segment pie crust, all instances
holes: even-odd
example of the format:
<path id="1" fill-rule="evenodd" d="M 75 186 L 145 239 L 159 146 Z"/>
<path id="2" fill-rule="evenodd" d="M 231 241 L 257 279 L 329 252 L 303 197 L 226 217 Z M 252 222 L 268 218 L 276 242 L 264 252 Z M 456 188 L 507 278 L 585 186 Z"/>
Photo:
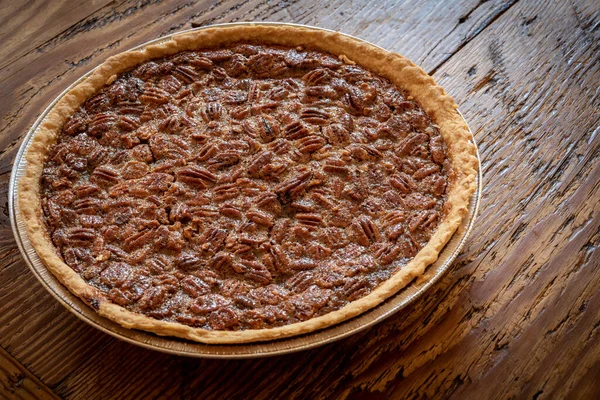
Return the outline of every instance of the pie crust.
<path id="1" fill-rule="evenodd" d="M 162 335 L 179 337 L 205 343 L 223 344 L 265 341 L 307 333 L 339 323 L 373 308 L 423 274 L 427 266 L 436 261 L 441 250 L 454 233 L 467 213 L 469 200 L 475 190 L 478 165 L 475 146 L 471 142 L 472 136 L 462 117 L 458 114 L 456 103 L 423 70 L 402 56 L 335 32 L 292 26 L 249 25 L 210 28 L 179 34 L 165 41 L 149 45 L 143 49 L 119 54 L 110 58 L 96 69 L 91 75 L 64 95 L 51 110 L 35 135 L 26 156 L 29 164 L 19 186 L 19 206 L 31 243 L 45 265 L 68 289 L 96 310 L 99 314 L 128 328 L 140 329 Z M 437 126 L 445 142 L 454 175 L 448 187 L 444 218 L 428 242 L 410 262 L 368 294 L 335 311 L 297 323 L 265 329 L 230 331 L 217 331 L 191 327 L 183 324 L 158 320 L 126 309 L 109 301 L 101 291 L 89 285 L 56 254 L 56 250 L 45 229 L 40 194 L 40 179 L 48 149 L 55 143 L 64 123 L 83 103 L 100 89 L 115 80 L 116 75 L 146 61 L 184 51 L 218 46 L 238 42 L 254 42 L 273 45 L 296 46 L 323 51 L 338 56 L 347 63 L 355 63 L 388 79 L 413 97 Z"/>

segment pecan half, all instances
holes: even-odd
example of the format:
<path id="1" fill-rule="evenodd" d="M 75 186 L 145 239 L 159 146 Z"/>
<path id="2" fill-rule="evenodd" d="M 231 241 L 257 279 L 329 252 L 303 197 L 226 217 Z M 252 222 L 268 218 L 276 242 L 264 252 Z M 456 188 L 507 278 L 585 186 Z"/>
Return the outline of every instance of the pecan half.
<path id="1" fill-rule="evenodd" d="M 300 118 L 305 121 L 317 125 L 324 125 L 329 123 L 331 116 L 325 111 L 319 108 L 310 107 L 303 110 L 300 115 Z"/>
<path id="2" fill-rule="evenodd" d="M 216 182 L 218 178 L 214 174 L 207 170 L 196 166 L 188 166 L 178 169 L 176 173 L 177 180 L 203 189 Z"/>

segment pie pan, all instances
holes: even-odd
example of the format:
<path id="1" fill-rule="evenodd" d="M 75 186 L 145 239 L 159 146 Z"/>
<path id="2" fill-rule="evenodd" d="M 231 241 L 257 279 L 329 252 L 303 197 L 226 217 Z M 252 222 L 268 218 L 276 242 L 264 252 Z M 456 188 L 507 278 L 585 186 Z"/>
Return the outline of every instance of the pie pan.
<path id="1" fill-rule="evenodd" d="M 161 337 L 120 327 L 97 314 L 62 286 L 46 268 L 38 257 L 28 239 L 18 207 L 18 194 L 16 190 L 27 166 L 27 161 L 24 155 L 31 144 L 33 137 L 55 103 L 62 98 L 69 89 L 80 82 L 85 76 L 61 94 L 39 118 L 33 126 L 24 141 L 17 156 L 10 182 L 10 206 L 11 220 L 18 245 L 31 268 L 38 278 L 54 296 L 78 316 L 95 326 L 122 339 L 159 350 L 178 354 L 211 357 L 246 357 L 279 354 L 312 347 L 338 339 L 365 328 L 379 321 L 405 306 L 439 278 L 449 267 L 453 259 L 459 252 L 473 224 L 479 201 L 481 176 L 477 180 L 477 189 L 471 198 L 468 216 L 462 220 L 462 224 L 441 253 L 438 261 L 429 267 L 424 276 L 375 308 L 353 319 L 326 329 L 301 336 L 258 344 L 242 345 L 205 345 L 188 342 L 183 340 Z M 158 43 L 171 37 L 167 36 L 144 44 L 137 48 Z M 317 29 L 309 26 L 303 29 Z"/>

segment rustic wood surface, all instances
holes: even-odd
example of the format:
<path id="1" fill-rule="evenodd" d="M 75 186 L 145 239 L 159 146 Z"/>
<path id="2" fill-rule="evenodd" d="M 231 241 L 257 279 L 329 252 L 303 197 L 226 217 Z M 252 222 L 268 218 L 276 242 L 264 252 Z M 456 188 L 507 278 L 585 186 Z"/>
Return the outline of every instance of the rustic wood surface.
<path id="1" fill-rule="evenodd" d="M 0 398 L 323 398 L 380 399 L 389 398 L 559 398 L 600 399 L 600 2 L 592 0 L 552 1 L 352 1 L 183 1 L 33 0 L 25 2 L 2 0 L 0 4 L 0 373 Z M 480 216 L 468 244 L 450 272 L 416 304 L 372 328 L 331 345 L 286 356 L 238 361 L 189 359 L 150 351 L 117 340 L 79 321 L 52 298 L 33 277 L 19 253 L 11 233 L 7 205 L 8 180 L 16 152 L 29 126 L 46 105 L 73 80 L 114 54 L 158 36 L 199 25 L 224 22 L 262 20 L 296 22 L 334 29 L 358 36 L 406 56 L 423 66 L 456 100 L 474 132 L 482 155 L 485 185 Z"/>

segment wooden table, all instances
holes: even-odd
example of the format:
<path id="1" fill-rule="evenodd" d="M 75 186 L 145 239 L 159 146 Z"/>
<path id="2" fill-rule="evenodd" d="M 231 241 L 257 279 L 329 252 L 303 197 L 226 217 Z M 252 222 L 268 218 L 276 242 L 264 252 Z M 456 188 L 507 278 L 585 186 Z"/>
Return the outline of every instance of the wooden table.
<path id="1" fill-rule="evenodd" d="M 0 398 L 26 397 L 49 398 L 322 398 L 380 399 L 389 398 L 600 398 L 600 2 L 592 0 L 552 1 L 375 1 L 340 0 L 323 3 L 308 1 L 157 1 L 63 0 L 5 1 L 0 7 L 0 292 Z M 485 185 L 479 221 L 465 250 L 451 270 L 417 304 L 360 334 L 321 348 L 280 357 L 240 361 L 190 359 L 158 353 L 121 342 L 81 322 L 44 291 L 22 260 L 13 238 L 8 219 L 7 188 L 13 160 L 26 131 L 46 105 L 71 82 L 107 58 L 151 38 L 199 25 L 248 20 L 288 21 L 341 30 L 403 54 L 424 67 L 455 98 L 475 134 L 482 155 Z"/>

